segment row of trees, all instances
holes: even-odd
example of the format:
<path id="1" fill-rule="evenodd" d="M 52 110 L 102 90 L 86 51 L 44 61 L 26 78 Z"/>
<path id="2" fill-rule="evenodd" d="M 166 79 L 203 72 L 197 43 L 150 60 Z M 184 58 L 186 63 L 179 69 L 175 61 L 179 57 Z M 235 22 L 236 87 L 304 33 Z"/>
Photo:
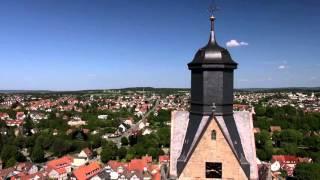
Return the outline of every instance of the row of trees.
<path id="1" fill-rule="evenodd" d="M 123 137 L 121 140 L 122 147 L 118 148 L 113 142 L 108 142 L 103 145 L 103 149 L 101 153 L 101 159 L 103 162 L 107 162 L 110 160 L 123 160 L 127 161 L 135 158 L 139 158 L 147 154 L 155 158 L 159 156 L 164 154 L 162 147 L 169 147 L 170 143 L 170 131 L 168 127 L 163 127 L 165 128 L 161 128 L 156 132 L 148 135 L 140 136 L 130 136 L 129 139 Z"/>
<path id="2" fill-rule="evenodd" d="M 320 169 L 320 137 L 318 133 L 320 132 L 320 113 L 306 113 L 299 109 L 290 106 L 276 107 L 263 106 L 260 104 L 255 107 L 254 127 L 260 127 L 261 132 L 255 135 L 257 151 L 257 156 L 262 160 L 269 161 L 274 154 L 281 154 L 294 155 L 302 157 L 311 157 L 315 163 L 309 164 L 298 164 L 295 170 L 295 177 L 298 179 L 320 179 L 319 175 Z M 273 132 L 272 134 L 269 132 L 270 126 L 280 126 L 282 130 L 279 132 Z"/>
<path id="3" fill-rule="evenodd" d="M 266 129 L 267 130 L 271 125 L 275 125 L 280 126 L 284 129 L 294 129 L 304 131 L 304 132 L 309 131 L 319 131 L 320 129 L 320 113 L 304 113 L 301 109 L 297 109 L 293 107 L 289 106 L 277 107 L 264 106 L 260 104 L 256 106 L 255 105 L 255 110 L 256 114 L 255 119 L 255 127 L 258 127 L 262 129 Z"/>

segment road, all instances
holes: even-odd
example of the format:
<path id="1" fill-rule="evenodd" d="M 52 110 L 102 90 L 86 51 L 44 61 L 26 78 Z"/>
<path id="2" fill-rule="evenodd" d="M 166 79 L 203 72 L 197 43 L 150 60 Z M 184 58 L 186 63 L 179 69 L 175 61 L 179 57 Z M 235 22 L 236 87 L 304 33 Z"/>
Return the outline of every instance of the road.
<path id="1" fill-rule="evenodd" d="M 121 139 L 122 137 L 126 137 L 128 138 L 131 134 L 131 133 L 136 131 L 139 130 L 139 126 L 142 122 L 145 123 L 147 122 L 147 117 L 152 113 L 153 113 L 159 104 L 159 100 L 157 99 L 154 106 L 146 113 L 142 116 L 141 120 L 140 120 L 136 123 L 132 125 L 129 129 L 120 136 L 115 138 L 110 138 L 108 139 L 116 143 L 118 146 L 119 148 L 121 145 Z"/>

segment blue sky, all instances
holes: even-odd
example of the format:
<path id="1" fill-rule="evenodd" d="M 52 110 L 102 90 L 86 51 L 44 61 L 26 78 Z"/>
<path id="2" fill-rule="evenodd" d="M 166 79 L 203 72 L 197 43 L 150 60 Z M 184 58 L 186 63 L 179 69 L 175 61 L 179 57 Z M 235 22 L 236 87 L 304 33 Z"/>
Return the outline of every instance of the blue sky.
<path id="1" fill-rule="evenodd" d="M 205 45 L 209 36 L 208 6 L 211 0 L 67 0 L 7 0 L 0 3 L 0 89 L 27 89 L 70 90 L 116 88 L 140 86 L 167 87 L 190 87 L 190 72 L 187 68 L 187 63 L 191 61 L 197 49 Z M 227 47 L 234 60 L 238 62 L 239 66 L 235 73 L 235 88 L 258 87 L 320 86 L 320 34 L 320 1 L 313 0 L 217 0 L 220 10 L 217 14 L 216 27 L 217 40 L 224 48 L 228 42 L 237 47 Z"/>

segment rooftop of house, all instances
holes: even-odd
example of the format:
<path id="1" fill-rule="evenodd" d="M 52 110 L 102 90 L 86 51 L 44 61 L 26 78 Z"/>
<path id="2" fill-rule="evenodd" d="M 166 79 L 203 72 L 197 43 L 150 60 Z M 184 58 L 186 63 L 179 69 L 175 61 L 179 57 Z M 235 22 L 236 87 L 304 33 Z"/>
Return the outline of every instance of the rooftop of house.
<path id="1" fill-rule="evenodd" d="M 273 155 L 272 157 L 272 161 L 279 161 L 280 163 L 291 162 L 297 162 L 298 160 L 299 159 L 295 156 L 287 155 Z"/>
<path id="2" fill-rule="evenodd" d="M 82 166 L 77 169 L 73 171 L 73 175 L 78 179 L 80 180 L 85 179 L 87 179 L 94 176 L 100 172 L 101 168 L 100 164 L 97 162 L 93 162 L 88 165 Z"/>
<path id="3" fill-rule="evenodd" d="M 69 156 L 63 156 L 63 157 L 49 161 L 47 162 L 47 166 L 50 168 L 56 169 L 61 168 L 68 166 L 70 166 L 73 161 L 73 157 Z"/>

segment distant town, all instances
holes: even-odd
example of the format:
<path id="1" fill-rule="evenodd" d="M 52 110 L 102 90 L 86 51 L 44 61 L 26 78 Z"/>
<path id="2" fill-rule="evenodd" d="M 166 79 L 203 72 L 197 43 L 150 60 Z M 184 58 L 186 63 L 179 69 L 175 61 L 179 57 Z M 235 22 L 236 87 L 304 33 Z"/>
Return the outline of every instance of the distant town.
<path id="1" fill-rule="evenodd" d="M 190 107 L 189 101 L 191 92 L 187 89 L 127 88 L 129 89 L 62 92 L 25 92 L 1 91 L 0 98 L 0 179 L 90 179 L 94 180 L 103 179 L 158 179 L 168 176 L 171 116 L 171 111 L 188 111 Z M 300 89 L 288 90 L 239 90 L 234 93 L 234 111 L 249 111 L 254 114 L 254 128 L 259 170 L 259 177 L 274 178 L 294 177 L 296 172 L 303 171 L 304 166 L 299 167 L 299 163 L 308 166 L 320 161 L 320 91 Z"/>

